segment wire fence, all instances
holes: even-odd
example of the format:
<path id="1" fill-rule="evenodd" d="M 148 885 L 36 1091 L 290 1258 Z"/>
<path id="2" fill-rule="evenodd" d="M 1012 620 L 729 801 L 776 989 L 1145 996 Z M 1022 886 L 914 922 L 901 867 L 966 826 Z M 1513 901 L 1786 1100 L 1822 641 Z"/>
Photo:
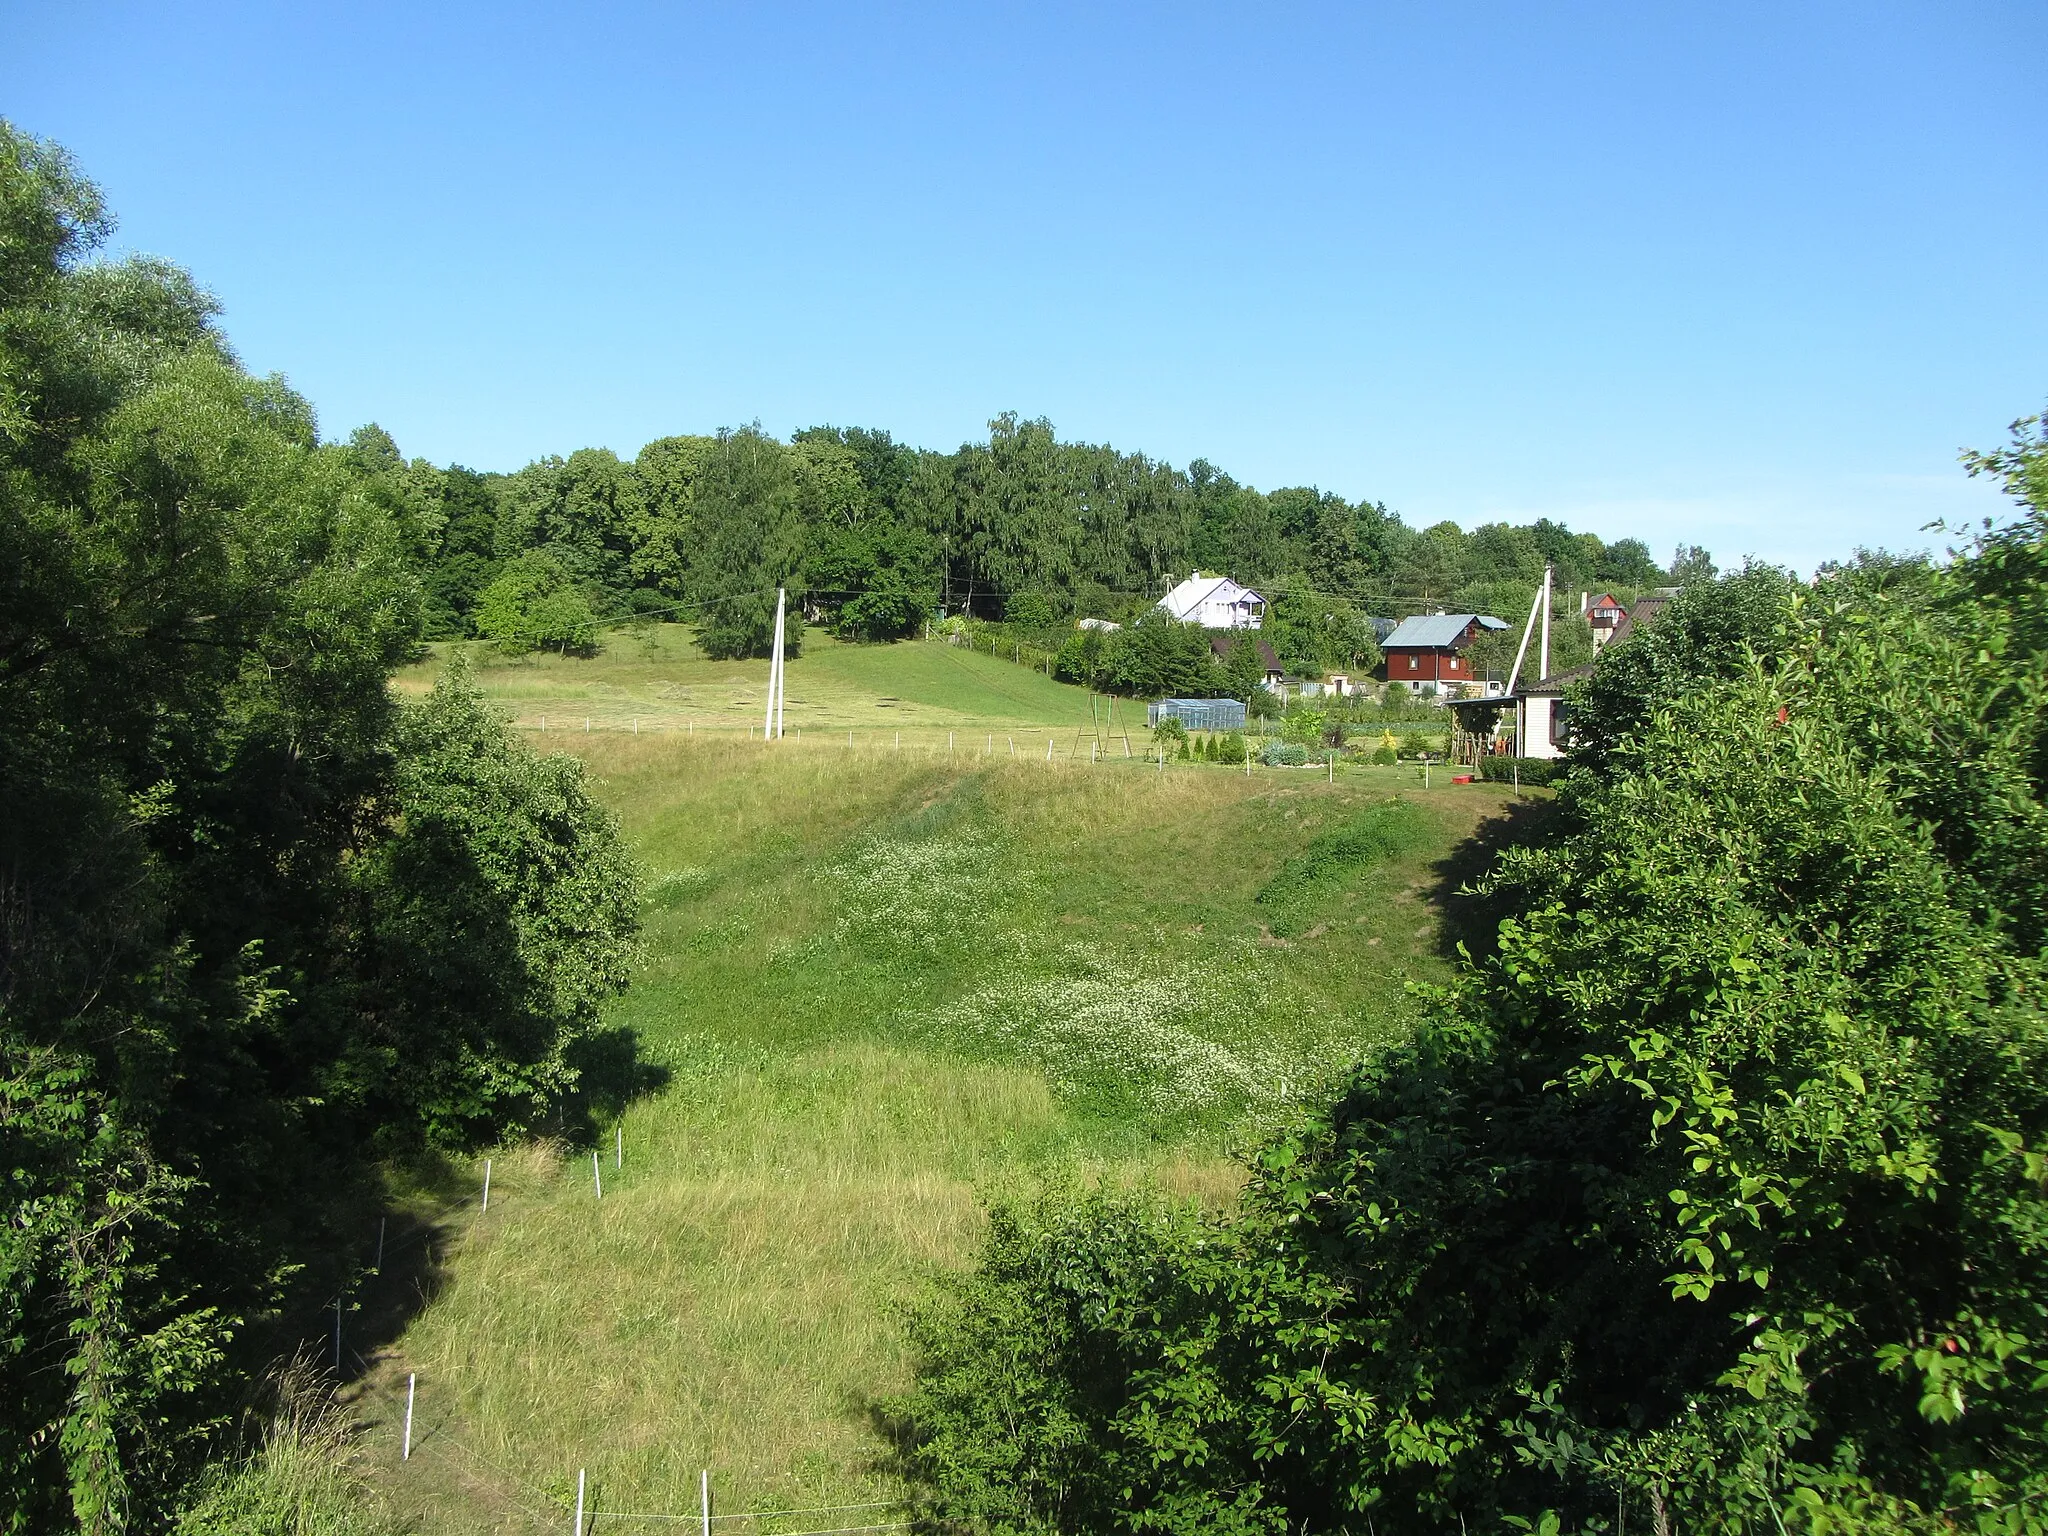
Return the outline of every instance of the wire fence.
<path id="1" fill-rule="evenodd" d="M 465 1442 L 453 1431 L 448 1400 L 460 1388 L 443 1368 L 434 1374 L 423 1398 L 414 1388 L 418 1373 L 408 1373 L 403 1391 L 396 1379 L 360 1381 L 358 1402 L 378 1402 L 388 1410 L 394 1434 L 402 1434 L 401 1468 L 417 1455 L 446 1467 L 476 1491 L 516 1509 L 539 1532 L 568 1531 L 574 1536 L 593 1536 L 604 1522 L 698 1526 L 703 1536 L 721 1531 L 746 1536 L 864 1536 L 916 1527 L 939 1530 L 941 1524 L 912 1518 L 857 1520 L 850 1515 L 908 1513 L 909 1503 L 900 1499 L 720 1512 L 714 1507 L 711 1471 L 703 1471 L 699 1508 L 684 1511 L 607 1508 L 597 1497 L 572 1497 L 537 1485 Z M 479 1171 L 477 1192 L 449 1201 L 407 1233 L 390 1238 L 386 1218 L 381 1219 L 368 1260 L 354 1267 L 332 1305 L 331 1366 L 338 1379 L 350 1361 L 341 1326 L 353 1300 L 359 1305 L 366 1283 L 421 1246 L 440 1239 L 459 1252 L 490 1208 L 492 1160 L 487 1158 Z M 496 1197 L 498 1204 L 519 1199 L 524 1188 L 507 1189 L 501 1181 Z M 623 1136 L 615 1139 L 614 1168 L 622 1169 L 626 1160 Z M 576 1468 L 580 1496 L 585 1490 L 586 1468 Z M 373 1365 L 359 1353 L 353 1356 L 355 1366 Z M 603 1198 L 593 1177 L 593 1206 Z"/>

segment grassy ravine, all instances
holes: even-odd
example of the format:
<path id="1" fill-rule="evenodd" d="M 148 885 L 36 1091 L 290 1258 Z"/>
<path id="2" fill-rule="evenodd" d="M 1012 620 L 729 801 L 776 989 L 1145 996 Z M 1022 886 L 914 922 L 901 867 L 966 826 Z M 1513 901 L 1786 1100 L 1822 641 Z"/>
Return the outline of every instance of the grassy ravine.
<path id="1" fill-rule="evenodd" d="M 722 1511 L 856 1504 L 892 1496 L 871 1405 L 905 1381 L 900 1308 L 939 1275 L 972 1260 L 988 1201 L 1066 1181 L 1144 1182 L 1214 1204 L 1232 1199 L 1239 1177 L 1229 1153 L 1318 1079 L 1405 1026 L 1405 977 L 1435 975 L 1433 866 L 1504 797 L 1490 786 L 1421 788 L 1405 770 L 1258 770 L 997 758 L 875 743 L 625 733 L 595 729 L 563 738 L 586 758 L 648 871 L 644 964 L 615 1014 L 671 1079 L 624 1115 L 624 1169 L 603 1146 L 604 1199 L 593 1198 L 588 1151 L 532 1146 L 497 1156 L 489 1215 L 456 1212 L 444 1286 L 375 1367 L 359 1400 L 377 1483 L 396 1511 L 424 1532 L 559 1530 L 581 1466 L 598 1509 L 643 1513 L 694 1511 L 699 1468 L 710 1467 Z M 899 699 L 916 697 L 935 646 L 845 650 Z M 944 670 L 957 728 L 1006 719 L 1007 696 Z M 408 1369 L 421 1379 L 414 1460 L 397 1461 L 397 1410 Z M 894 1517 L 855 1513 L 765 1523 L 771 1533 Z M 607 686 L 644 687 L 618 658 Z"/>

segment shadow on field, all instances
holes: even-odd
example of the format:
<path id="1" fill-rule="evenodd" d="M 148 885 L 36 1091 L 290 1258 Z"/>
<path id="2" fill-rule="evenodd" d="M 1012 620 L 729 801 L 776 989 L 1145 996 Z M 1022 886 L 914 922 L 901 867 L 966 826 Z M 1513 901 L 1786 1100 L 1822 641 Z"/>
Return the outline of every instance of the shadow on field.
<path id="1" fill-rule="evenodd" d="M 450 1266 L 481 1200 L 481 1156 L 451 1156 L 423 1150 L 376 1169 L 367 1167 L 319 1208 L 302 1212 L 302 1265 L 277 1312 L 241 1340 L 257 1390 L 244 1409 L 259 1414 L 280 1364 L 264 1372 L 260 1361 L 302 1359 L 353 1389 L 370 1386 L 387 1351 L 448 1283 Z M 618 1028 L 583 1037 L 566 1054 L 579 1075 L 576 1086 L 535 1129 L 535 1135 L 593 1147 L 633 1100 L 663 1088 L 672 1076 L 666 1067 L 642 1057 L 636 1033 Z M 335 1298 L 341 1300 L 337 1352 Z"/>
<path id="2" fill-rule="evenodd" d="M 597 1142 L 601 1128 L 614 1122 L 634 1100 L 666 1088 L 672 1075 L 668 1067 L 641 1056 L 638 1034 L 629 1028 L 603 1030 L 577 1040 L 566 1052 L 567 1063 L 577 1073 L 575 1089 L 558 1105 L 550 1132 L 581 1148 Z"/>
<path id="3" fill-rule="evenodd" d="M 1437 945 L 1444 956 L 1455 959 L 1461 945 L 1477 960 L 1494 950 L 1499 922 L 1512 903 L 1474 889 L 1506 849 L 1540 843 L 1559 813 L 1559 802 L 1549 795 L 1510 802 L 1501 812 L 1480 822 L 1471 836 L 1458 843 L 1432 867 L 1437 877 L 1428 897 L 1442 915 Z"/>

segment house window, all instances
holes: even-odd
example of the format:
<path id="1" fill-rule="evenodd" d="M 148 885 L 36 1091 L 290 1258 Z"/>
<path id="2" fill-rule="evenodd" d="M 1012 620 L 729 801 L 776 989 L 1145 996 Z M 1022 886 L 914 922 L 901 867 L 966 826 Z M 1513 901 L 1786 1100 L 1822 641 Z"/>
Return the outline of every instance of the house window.
<path id="1" fill-rule="evenodd" d="M 1411 671 L 1419 670 L 1419 657 L 1411 653 L 1408 658 L 1408 666 Z"/>
<path id="2" fill-rule="evenodd" d="M 1449 659 L 1449 667 L 1452 671 L 1458 669 L 1460 662 L 1460 658 L 1454 656 Z"/>

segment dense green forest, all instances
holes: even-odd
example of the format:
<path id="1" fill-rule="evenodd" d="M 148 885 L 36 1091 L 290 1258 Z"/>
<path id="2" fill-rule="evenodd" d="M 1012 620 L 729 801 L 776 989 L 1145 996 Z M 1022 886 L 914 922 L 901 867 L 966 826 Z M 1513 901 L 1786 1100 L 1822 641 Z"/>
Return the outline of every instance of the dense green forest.
<path id="1" fill-rule="evenodd" d="M 1554 522 L 1412 529 L 1385 507 L 1303 487 L 1260 493 L 1199 460 L 1185 470 L 1107 446 L 1059 442 L 1050 423 L 1006 414 L 991 422 L 989 438 L 949 454 L 912 449 L 877 429 L 814 427 L 784 443 L 754 427 L 650 442 L 630 463 L 603 449 L 584 449 L 501 475 L 405 460 L 386 432 L 371 426 L 354 434 L 349 452 L 408 535 L 425 576 L 427 633 L 436 636 L 481 635 L 511 646 L 588 647 L 600 621 L 638 613 L 688 617 L 713 655 L 762 654 L 772 620 L 772 588 L 788 586 L 804 615 L 847 639 L 886 640 L 909 634 L 937 612 L 1003 621 L 1040 634 L 1085 616 L 1132 620 L 1193 568 L 1233 575 L 1265 592 L 1285 617 L 1282 641 L 1301 666 L 1353 664 L 1359 646 L 1319 648 L 1312 635 L 1353 631 L 1365 615 L 1399 616 L 1440 605 L 1525 615 L 1546 562 L 1556 567 L 1560 614 L 1574 611 L 1577 591 L 1609 585 L 1626 591 L 1713 574 L 1710 556 L 1686 546 L 1662 569 L 1638 538 L 1607 543 Z"/>
<path id="2" fill-rule="evenodd" d="M 2037 422 L 1971 468 L 2003 479 L 2026 515 L 1947 564 L 1865 557 L 1809 585 L 1761 565 L 1685 589 L 1659 624 L 1618 647 L 1575 697 L 1578 743 L 1560 795 L 1526 817 L 1466 899 L 1455 983 L 1419 993 L 1413 1042 L 1370 1061 L 1256 1151 L 1242 1209 L 1222 1216 L 1107 1195 L 1000 1213 L 981 1271 L 921 1321 L 921 1384 L 899 1408 L 900 1434 L 933 1518 L 998 1532 L 1577 1531 L 2038 1532 L 2048 1528 L 2048 1021 L 2041 1004 L 2048 899 L 2048 443 Z"/>

